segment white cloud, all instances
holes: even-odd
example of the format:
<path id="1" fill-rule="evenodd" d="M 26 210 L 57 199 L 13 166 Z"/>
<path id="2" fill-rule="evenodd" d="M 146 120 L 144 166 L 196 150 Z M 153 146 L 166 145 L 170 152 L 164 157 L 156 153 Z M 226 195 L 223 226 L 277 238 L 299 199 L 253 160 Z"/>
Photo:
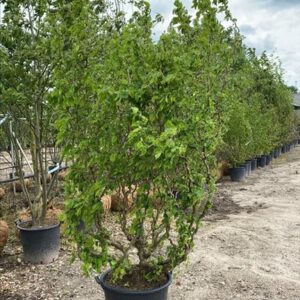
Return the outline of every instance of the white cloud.
<path id="1" fill-rule="evenodd" d="M 237 19 L 242 32 L 246 38 L 245 41 L 248 46 L 255 47 L 259 52 L 266 50 L 268 54 L 275 53 L 282 62 L 282 66 L 285 71 L 285 78 L 287 83 L 300 86 L 300 4 L 300 0 L 260 0 L 252 1 L 228 0 L 233 14 Z M 252 30 L 247 30 L 251 27 Z"/>
<path id="2" fill-rule="evenodd" d="M 266 50 L 268 54 L 274 53 L 282 62 L 282 66 L 285 71 L 285 78 L 288 84 L 297 85 L 300 89 L 300 0 L 229 0 L 229 5 L 234 17 L 238 19 L 238 24 L 245 38 L 245 42 L 248 46 L 256 48 L 259 53 Z M 152 7 L 153 13 L 161 13 L 165 19 L 165 23 L 158 26 L 157 30 L 157 34 L 163 32 L 167 27 L 172 17 L 173 4 L 174 0 L 150 0 Z M 189 10 L 193 0 L 184 0 L 183 2 Z"/>

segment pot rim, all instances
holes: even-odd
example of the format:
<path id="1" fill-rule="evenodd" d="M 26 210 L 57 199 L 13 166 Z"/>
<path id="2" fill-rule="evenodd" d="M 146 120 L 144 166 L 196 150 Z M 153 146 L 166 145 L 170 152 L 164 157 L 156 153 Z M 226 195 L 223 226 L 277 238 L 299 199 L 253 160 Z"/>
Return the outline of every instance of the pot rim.
<path id="1" fill-rule="evenodd" d="M 262 155 L 257 159 L 266 159 L 267 155 Z"/>
<path id="2" fill-rule="evenodd" d="M 16 220 L 16 227 L 20 230 L 24 231 L 28 231 L 32 232 L 48 230 L 53 229 L 59 227 L 61 223 L 59 221 L 57 224 L 51 225 L 47 225 L 39 227 L 31 228 L 22 227 L 22 225 L 24 226 L 26 224 L 32 222 L 31 220 L 23 221 L 18 220 L 17 222 Z"/>
<path id="3" fill-rule="evenodd" d="M 169 272 L 167 275 L 167 282 L 163 285 L 157 288 L 154 288 L 142 290 L 131 290 L 123 288 L 113 287 L 105 283 L 106 276 L 111 272 L 111 268 L 100 275 L 96 276 L 95 277 L 96 282 L 101 285 L 104 291 L 107 290 L 116 293 L 131 295 L 148 295 L 156 293 L 160 291 L 169 287 L 172 282 L 172 274 Z"/>
<path id="4" fill-rule="evenodd" d="M 245 166 L 241 166 L 229 168 L 229 170 L 242 169 L 246 169 L 246 164 Z"/>

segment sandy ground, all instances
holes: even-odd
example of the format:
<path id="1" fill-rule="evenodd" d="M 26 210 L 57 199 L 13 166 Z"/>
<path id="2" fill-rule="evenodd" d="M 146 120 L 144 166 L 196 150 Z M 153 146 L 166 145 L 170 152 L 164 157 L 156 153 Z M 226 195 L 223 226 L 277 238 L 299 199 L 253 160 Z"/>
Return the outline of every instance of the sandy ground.
<path id="1" fill-rule="evenodd" d="M 231 215 L 227 219 L 211 224 L 206 223 L 198 236 L 195 249 L 190 257 L 190 261 L 177 270 L 175 282 L 171 289 L 170 299 L 178 300 L 185 299 L 206 300 L 244 299 L 242 300 L 275 299 L 300 300 L 300 148 L 299 146 L 267 168 L 254 173 L 242 184 L 227 182 L 221 184 L 220 190 L 229 194 L 234 202 L 245 208 L 239 214 Z"/>
<path id="2" fill-rule="evenodd" d="M 300 146 L 284 155 L 267 168 L 255 171 L 244 183 L 232 183 L 226 180 L 219 185 L 218 205 L 203 223 L 203 227 L 197 235 L 195 248 L 188 261 L 175 270 L 173 283 L 170 289 L 169 300 L 244 300 L 275 299 L 300 300 Z M 21 248 L 17 245 L 9 245 L 0 261 L 0 299 L 49 299 L 104 300 L 102 292 L 92 278 L 81 278 L 78 261 L 71 265 L 68 262 L 69 252 L 63 245 L 59 260 L 48 266 L 35 266 L 23 265 L 20 258 Z M 9 248 L 19 249 L 16 254 Z"/>

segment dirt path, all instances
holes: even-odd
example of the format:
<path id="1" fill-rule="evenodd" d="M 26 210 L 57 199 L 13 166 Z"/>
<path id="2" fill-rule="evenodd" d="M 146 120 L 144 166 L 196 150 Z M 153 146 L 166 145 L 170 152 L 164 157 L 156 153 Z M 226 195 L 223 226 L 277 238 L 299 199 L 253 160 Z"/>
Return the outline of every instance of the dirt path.
<path id="1" fill-rule="evenodd" d="M 300 146 L 283 156 L 266 169 L 258 170 L 248 178 L 244 184 L 225 181 L 219 185 L 220 194 L 216 208 L 213 214 L 207 217 L 203 227 L 196 239 L 196 246 L 187 263 L 183 264 L 175 271 L 173 283 L 170 290 L 169 300 L 243 300 L 276 299 L 300 300 Z M 48 266 L 29 266 L 22 263 L 19 254 L 15 255 L 16 245 L 10 245 L 6 250 L 6 255 L 0 259 L 0 299 L 24 299 L 28 300 L 41 299 L 52 300 L 57 299 L 100 300 L 104 299 L 102 292 L 92 278 L 82 278 L 80 274 L 79 262 L 69 265 L 69 252 L 63 246 L 59 260 Z"/>
<path id="2" fill-rule="evenodd" d="M 245 208 L 241 213 L 233 215 L 228 219 L 222 220 L 212 224 L 206 223 L 196 242 L 196 247 L 188 263 L 176 272 L 176 278 L 171 290 L 170 299 L 175 300 L 191 299 L 196 300 L 218 300 L 239 299 L 243 300 L 274 299 L 300 300 L 300 146 L 265 169 L 256 171 L 244 184 L 239 184 L 227 182 L 221 184 L 220 189 L 221 193 L 230 193 L 233 201 Z"/>

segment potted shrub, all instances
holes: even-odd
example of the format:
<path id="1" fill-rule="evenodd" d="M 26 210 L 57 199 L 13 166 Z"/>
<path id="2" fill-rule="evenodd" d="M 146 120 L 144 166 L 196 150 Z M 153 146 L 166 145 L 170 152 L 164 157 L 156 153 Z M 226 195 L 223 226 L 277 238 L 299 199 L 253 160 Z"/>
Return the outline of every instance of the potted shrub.
<path id="1" fill-rule="evenodd" d="M 172 28 L 153 44 L 151 33 L 153 24 L 148 3 L 137 0 L 137 9 L 128 24 L 123 25 L 121 32 L 110 33 L 98 51 L 87 51 L 91 44 L 97 45 L 97 36 L 93 36 L 93 10 L 84 3 L 81 10 L 71 4 L 63 12 L 77 18 L 65 26 L 66 16 L 60 15 L 61 28 L 56 28 L 59 37 L 72 23 L 72 30 L 67 32 L 68 49 L 62 44 L 63 55 L 55 73 L 56 85 L 54 96 L 61 114 L 58 126 L 60 139 L 66 144 L 64 154 L 74 163 L 70 167 L 66 189 L 66 205 L 65 220 L 68 234 L 77 244 L 79 257 L 83 262 L 84 271 L 102 272 L 104 267 L 110 268 L 101 276 L 96 277 L 106 293 L 106 299 L 166 299 L 172 270 L 186 259 L 193 246 L 193 241 L 215 188 L 215 181 L 212 175 L 215 165 L 215 153 L 221 134 L 222 127 L 217 125 L 216 103 L 213 96 L 209 96 L 219 84 L 212 75 L 214 67 L 205 60 L 211 58 L 207 41 L 214 34 L 218 34 L 220 27 L 216 21 L 215 10 L 210 5 L 204 8 L 210 11 L 201 17 L 201 9 L 193 27 L 186 23 L 187 15 L 180 1 L 176 1 L 176 17 L 173 22 L 180 29 Z M 120 205 L 111 222 L 104 213 L 102 198 L 118 193 Z M 76 33 L 82 26 L 83 19 L 86 30 L 79 37 Z M 203 21 L 205 25 L 200 33 L 197 23 Z M 200 69 L 202 79 L 194 80 Z M 61 41 L 58 37 L 54 45 L 60 45 Z M 80 127 L 76 121 L 80 115 Z M 97 63 L 99 54 L 103 58 Z M 84 61 L 94 62 L 87 65 Z"/>
<path id="2" fill-rule="evenodd" d="M 232 103 L 232 109 L 229 115 L 227 123 L 227 131 L 223 138 L 222 151 L 222 156 L 231 166 L 230 173 L 232 181 L 240 181 L 244 180 L 246 173 L 246 166 L 242 166 L 245 161 L 249 156 L 249 145 L 252 139 L 252 130 L 249 123 L 248 118 L 248 113 L 247 106 L 244 102 L 236 101 Z"/>
<path id="3" fill-rule="evenodd" d="M 17 226 L 20 231 L 21 241 L 23 245 L 25 261 L 33 263 L 47 263 L 52 261 L 58 256 L 59 244 L 59 220 L 47 220 L 46 216 L 48 203 L 55 178 L 55 175 L 49 184 L 47 180 L 48 169 L 47 164 L 47 137 L 49 133 L 49 121 L 52 117 L 53 111 L 49 104 L 48 94 L 51 87 L 51 61 L 48 50 L 47 37 L 45 33 L 45 22 L 48 6 L 40 1 L 25 1 L 21 2 L 1 1 L 4 5 L 4 12 L 0 29 L 0 42 L 1 62 L 0 79 L 1 83 L 0 92 L 2 110 L 8 114 L 14 126 L 14 133 L 9 136 L 15 147 L 15 157 L 17 168 L 16 173 L 20 178 L 25 202 L 29 205 L 31 219 L 24 222 L 17 221 Z M 20 137 L 26 137 L 25 146 L 29 144 L 33 167 L 33 187 L 29 190 L 26 184 L 22 168 L 23 152 L 18 150 Z"/>

